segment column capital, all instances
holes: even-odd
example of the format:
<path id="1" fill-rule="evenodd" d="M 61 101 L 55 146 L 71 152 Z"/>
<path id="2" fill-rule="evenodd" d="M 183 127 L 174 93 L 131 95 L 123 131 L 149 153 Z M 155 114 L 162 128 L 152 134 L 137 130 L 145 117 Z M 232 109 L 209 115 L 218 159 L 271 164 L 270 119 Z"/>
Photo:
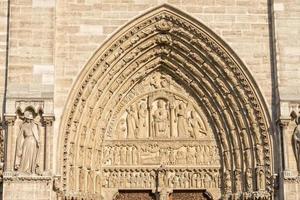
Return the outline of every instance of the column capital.
<path id="1" fill-rule="evenodd" d="M 52 126 L 53 121 L 55 120 L 55 116 L 52 114 L 43 114 L 42 117 L 43 117 L 43 121 L 46 126 Z"/>
<path id="2" fill-rule="evenodd" d="M 4 121 L 6 125 L 10 125 L 10 126 L 14 125 L 14 123 L 16 119 L 16 114 L 9 114 L 5 113 L 4 116 L 4 120 L 2 121 Z"/>
<path id="3" fill-rule="evenodd" d="M 285 128 L 287 128 L 292 120 L 290 119 L 292 118 L 286 117 L 280 117 L 277 121 L 277 123 L 280 127 Z"/>

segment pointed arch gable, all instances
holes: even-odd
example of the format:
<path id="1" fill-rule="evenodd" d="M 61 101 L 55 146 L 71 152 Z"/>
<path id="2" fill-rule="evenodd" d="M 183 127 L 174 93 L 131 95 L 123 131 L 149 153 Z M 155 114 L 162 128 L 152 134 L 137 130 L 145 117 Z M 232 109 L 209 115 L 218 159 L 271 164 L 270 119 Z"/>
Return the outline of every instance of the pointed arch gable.
<path id="1" fill-rule="evenodd" d="M 102 144 L 112 129 L 110 125 L 115 123 L 114 114 L 121 107 L 120 102 L 125 102 L 126 97 L 139 83 L 156 70 L 163 70 L 189 90 L 210 123 L 218 144 L 221 157 L 222 175 L 222 193 L 224 197 L 236 196 L 240 195 L 249 198 L 270 198 L 272 187 L 272 169 L 273 165 L 270 124 L 267 106 L 253 77 L 245 65 L 227 44 L 207 27 L 189 15 L 169 5 L 161 5 L 136 18 L 121 28 L 106 41 L 95 53 L 79 74 L 70 92 L 63 114 L 60 126 L 58 159 L 61 164 L 62 179 L 66 196 L 78 193 L 82 194 L 97 195 L 97 181 L 93 182 L 93 178 L 87 179 L 93 174 L 98 177 L 97 172 L 101 170 Z M 85 177 L 86 183 L 78 185 L 80 177 Z M 93 184 L 94 190 L 86 189 Z"/>

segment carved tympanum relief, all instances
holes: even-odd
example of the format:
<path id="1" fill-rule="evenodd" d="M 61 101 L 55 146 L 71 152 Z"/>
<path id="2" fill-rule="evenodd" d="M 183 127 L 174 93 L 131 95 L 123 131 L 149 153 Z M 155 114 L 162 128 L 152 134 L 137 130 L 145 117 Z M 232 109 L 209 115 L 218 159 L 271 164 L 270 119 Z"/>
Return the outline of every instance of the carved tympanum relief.
<path id="1" fill-rule="evenodd" d="M 188 100 L 191 96 L 170 77 L 160 72 L 156 72 L 147 77 L 141 84 L 144 87 L 138 86 L 132 89 L 137 91 L 140 98 L 132 102 L 131 103 L 123 114 L 118 113 L 114 113 L 115 118 L 120 118 L 117 125 L 114 135 L 107 133 L 114 139 L 168 139 L 177 138 L 188 139 L 212 138 L 211 132 L 210 135 L 199 112 L 198 111 L 199 109 L 196 105 L 195 101 Z M 113 126 L 110 130 L 114 130 Z"/>
<path id="2" fill-rule="evenodd" d="M 218 168 L 186 168 L 172 168 L 166 169 L 166 173 L 160 173 L 157 175 L 156 169 L 150 168 L 137 168 L 126 169 L 122 168 L 108 168 L 104 169 L 102 187 L 106 188 L 135 189 L 155 189 L 157 184 L 162 188 L 185 189 L 201 189 L 205 188 L 209 190 L 209 189 L 214 188 L 216 189 L 220 187 L 220 174 Z"/>
<path id="3" fill-rule="evenodd" d="M 112 117 L 116 119 L 115 124 L 111 124 L 111 132 L 108 133 L 106 139 L 103 143 L 103 154 L 102 161 L 104 181 L 102 185 L 103 188 L 143 189 L 155 189 L 159 184 L 159 187 L 168 188 L 189 189 L 212 188 L 216 189 L 220 188 L 220 159 L 219 150 L 209 125 L 207 119 L 188 90 L 179 85 L 175 80 L 163 71 L 158 70 L 153 72 L 132 89 L 136 91 L 126 98 L 127 105 L 123 99 L 119 102 L 124 107 L 111 113 Z M 156 169 L 161 165 L 166 166 L 166 173 L 157 173 Z"/>
<path id="4" fill-rule="evenodd" d="M 142 140 L 133 142 L 123 142 L 122 140 L 118 140 L 114 142 L 106 142 L 103 151 L 104 151 L 102 161 L 103 159 L 103 165 L 107 166 L 146 165 L 192 165 L 203 166 L 207 165 L 214 166 L 219 166 L 220 164 L 218 149 L 214 142 L 210 141 L 181 141 L 179 142 L 173 141 L 174 142 L 162 140 L 158 141 L 150 142 L 146 140 Z"/>
<path id="5" fill-rule="evenodd" d="M 108 176 L 123 177 L 149 176 L 132 171 L 121 173 L 127 169 L 141 169 L 146 168 L 154 171 L 161 165 L 166 165 L 166 171 L 178 169 L 193 170 L 197 168 L 218 170 L 221 184 L 212 184 L 212 195 L 217 198 L 230 199 L 246 198 L 251 199 L 258 196 L 269 199 L 272 193 L 272 162 L 267 109 L 254 81 L 244 65 L 227 45 L 206 27 L 187 15 L 169 6 L 164 5 L 150 12 L 128 25 L 100 49 L 86 67 L 72 90 L 61 125 L 61 144 L 62 180 L 65 193 L 71 197 L 86 196 L 108 191 L 101 179 L 108 169 L 114 171 Z M 186 176 L 194 176 L 188 172 L 175 175 L 171 180 L 175 185 L 177 177 L 184 180 Z M 94 187 L 92 193 L 90 190 L 88 181 L 93 181 Z M 119 180 L 112 183 L 118 189 Z M 199 179 L 200 175 L 194 175 Z"/>

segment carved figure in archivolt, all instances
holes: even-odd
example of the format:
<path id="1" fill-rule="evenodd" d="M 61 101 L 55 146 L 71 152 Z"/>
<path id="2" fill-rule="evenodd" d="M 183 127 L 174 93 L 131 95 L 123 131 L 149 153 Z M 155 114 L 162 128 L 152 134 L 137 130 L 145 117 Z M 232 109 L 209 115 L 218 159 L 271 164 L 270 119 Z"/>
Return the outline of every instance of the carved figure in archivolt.
<path id="1" fill-rule="evenodd" d="M 141 138 L 148 137 L 148 136 L 147 132 L 148 134 L 147 119 L 148 112 L 147 110 L 147 106 L 145 102 L 142 102 L 140 105 L 138 112 L 138 125 L 137 138 Z"/>
<path id="2" fill-rule="evenodd" d="M 166 108 L 165 102 L 163 100 L 159 99 L 157 102 L 157 108 L 154 112 L 153 117 L 153 128 L 155 136 L 156 137 L 166 137 L 167 135 L 167 129 L 169 128 L 168 126 L 169 116 L 168 112 Z"/>
<path id="3" fill-rule="evenodd" d="M 252 189 L 252 171 L 249 167 L 246 171 L 246 187 L 248 191 L 251 191 Z"/>
<path id="4" fill-rule="evenodd" d="M 38 125 L 35 121 L 34 123 L 33 112 L 29 111 L 25 111 L 24 114 L 24 122 L 21 124 L 20 131 L 17 137 L 16 146 L 16 152 L 15 169 L 21 172 L 32 174 L 37 172 L 38 163 L 37 158 L 38 160 L 38 153 L 40 145 L 40 138 L 39 140 L 40 130 Z"/>
<path id="5" fill-rule="evenodd" d="M 195 111 L 191 110 L 193 111 L 190 112 L 191 116 L 189 119 L 189 124 L 191 128 L 191 136 L 196 139 L 202 138 L 200 137 L 203 135 L 205 135 L 206 137 L 207 134 L 204 129 L 204 125 L 202 121 L 200 119 L 195 112 Z"/>
<path id="6" fill-rule="evenodd" d="M 220 130 L 219 132 L 220 138 L 223 148 L 223 155 L 225 164 L 225 168 L 229 170 L 231 168 L 230 165 L 230 161 L 229 148 L 226 137 L 224 130 Z"/>
<path id="7" fill-rule="evenodd" d="M 228 170 L 227 169 L 224 173 L 224 181 L 225 179 L 224 185 L 226 192 L 230 192 L 231 190 L 232 184 L 230 171 Z"/>
<path id="8" fill-rule="evenodd" d="M 265 183 L 266 185 L 265 178 L 265 172 L 263 168 L 264 167 L 259 167 L 256 169 L 257 185 L 257 189 L 260 190 L 265 190 Z"/>
<path id="9" fill-rule="evenodd" d="M 126 119 L 127 127 L 127 138 L 131 139 L 135 138 L 136 134 L 137 122 L 136 114 L 136 110 L 134 105 L 131 105 L 129 109 L 127 111 L 128 114 Z"/>

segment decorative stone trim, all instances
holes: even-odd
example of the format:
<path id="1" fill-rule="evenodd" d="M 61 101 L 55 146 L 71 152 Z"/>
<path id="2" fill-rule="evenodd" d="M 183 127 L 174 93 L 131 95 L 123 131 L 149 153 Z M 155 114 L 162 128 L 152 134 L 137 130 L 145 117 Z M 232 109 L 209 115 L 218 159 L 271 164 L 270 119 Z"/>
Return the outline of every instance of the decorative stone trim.
<path id="1" fill-rule="evenodd" d="M 227 45 L 207 27 L 188 15 L 170 6 L 164 5 L 146 13 L 129 24 L 117 33 L 99 49 L 84 68 L 71 91 L 61 123 L 60 130 L 61 136 L 60 140 L 63 190 L 69 192 L 91 192 L 85 190 L 85 186 L 73 180 L 86 180 L 87 174 L 93 182 L 102 173 L 105 141 L 114 140 L 112 133 L 116 130 L 119 119 L 134 112 L 133 104 L 141 105 L 145 102 L 147 112 L 152 114 L 154 104 L 163 111 L 167 107 L 166 115 L 172 119 L 174 109 L 180 100 L 183 104 L 191 105 L 203 119 L 209 127 L 207 131 L 213 134 L 218 144 L 221 157 L 222 177 L 224 184 L 223 193 L 229 192 L 236 193 L 242 190 L 241 185 L 244 175 L 249 181 L 249 192 L 256 189 L 259 195 L 272 186 L 272 169 L 273 162 L 268 111 L 263 99 L 255 82 L 245 66 Z M 147 82 L 147 77 L 153 77 L 158 83 Z M 159 99 L 164 99 L 165 103 L 158 103 Z M 160 131 L 165 133 L 165 129 L 160 126 Z M 149 133 L 158 133 L 158 128 Z M 155 71 L 161 76 L 155 78 Z M 178 93 L 172 91 L 172 87 L 177 89 Z M 107 163 L 113 162 L 108 156 Z M 173 127 L 172 121 L 168 126 Z M 135 149 L 131 146 L 126 149 Z"/>
<path id="2" fill-rule="evenodd" d="M 300 183 L 300 176 L 297 176 L 293 177 L 284 177 L 284 181 L 288 183 Z"/>
<path id="3" fill-rule="evenodd" d="M 3 180 L 6 182 L 33 182 L 46 181 L 50 183 L 51 181 L 52 183 L 52 177 L 50 176 L 44 176 L 26 175 L 28 176 L 14 174 L 13 176 L 9 175 L 6 173 L 4 173 Z"/>

